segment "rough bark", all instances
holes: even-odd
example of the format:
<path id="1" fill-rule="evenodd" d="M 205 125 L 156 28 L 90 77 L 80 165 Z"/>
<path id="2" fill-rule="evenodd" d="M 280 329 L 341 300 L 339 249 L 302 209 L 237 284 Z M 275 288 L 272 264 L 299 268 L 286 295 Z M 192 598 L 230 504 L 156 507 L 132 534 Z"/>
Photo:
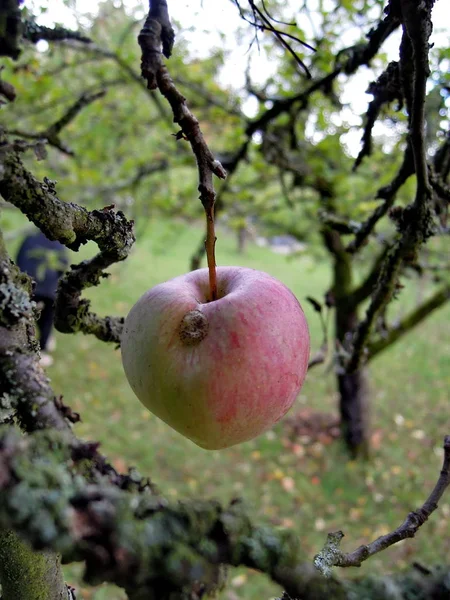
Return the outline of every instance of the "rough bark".
<path id="1" fill-rule="evenodd" d="M 344 537 L 342 532 L 333 535 L 335 541 L 332 549 L 329 540 L 314 561 L 315 568 L 304 564 L 301 538 L 298 531 L 279 529 L 255 524 L 244 504 L 235 499 L 226 507 L 217 502 L 196 499 L 173 503 L 155 493 L 146 480 L 128 477 L 112 478 L 89 459 L 89 448 L 69 447 L 64 433 L 51 430 L 34 432 L 26 436 L 12 427 L 5 426 L 0 429 L 0 526 L 14 529 L 36 548 L 47 548 L 61 554 L 64 562 L 85 561 L 84 581 L 93 585 L 106 581 L 123 587 L 132 600 L 197 600 L 216 590 L 222 581 L 221 565 L 244 566 L 264 572 L 285 589 L 292 598 L 349 600 L 353 598 L 372 598 L 364 589 L 376 584 L 365 579 L 353 583 L 351 595 L 345 579 L 337 579 L 332 570 L 334 566 L 346 567 L 358 566 L 369 557 L 405 539 L 414 537 L 438 506 L 450 483 L 450 435 L 444 439 L 444 460 L 435 486 L 422 506 L 410 512 L 398 528 L 348 553 L 342 553 L 337 543 Z"/>
<path id="2" fill-rule="evenodd" d="M 350 451 L 353 458 L 360 457 L 367 457 L 369 453 L 369 392 L 366 372 L 362 369 L 349 374 L 338 374 L 339 403 L 341 419 L 341 425 L 345 442 Z"/>
<path id="3" fill-rule="evenodd" d="M 358 325 L 357 302 L 353 297 L 353 265 L 351 255 L 344 246 L 341 235 L 335 230 L 325 227 L 322 233 L 325 245 L 333 257 L 333 284 L 329 294 L 331 301 L 335 307 L 335 317 L 336 337 L 338 354 L 342 349 L 346 353 L 350 349 L 354 332 Z M 367 456 L 369 445 L 369 397 L 366 374 L 362 368 L 349 374 L 344 368 L 338 366 L 336 373 L 339 396 L 339 409 L 344 440 L 352 457 Z"/>
<path id="4" fill-rule="evenodd" d="M 36 352 L 37 344 L 34 334 L 33 306 L 29 296 L 31 284 L 29 278 L 21 273 L 10 260 L 0 232 L 0 371 L 2 375 L 0 382 L 0 420 L 8 423 L 13 413 L 25 430 L 31 430 L 41 427 L 50 426 L 61 431 L 68 430 L 67 422 L 54 405 L 54 393 L 48 393 L 48 381 L 38 363 Z M 54 553 L 33 551 L 11 531 L 0 530 L 0 578 L 3 600 L 68 600 L 68 594 L 63 578 L 58 555 Z M 34 414 L 34 419 L 30 420 L 29 416 L 30 412 Z"/>
<path id="5" fill-rule="evenodd" d="M 339 407 L 343 437 L 352 457 L 367 457 L 369 452 L 369 412 L 370 402 L 367 373 L 362 367 L 351 373 L 338 369 L 337 374 L 337 385 L 339 393 Z M 336 334 L 338 342 L 344 349 L 348 348 L 358 322 L 356 308 L 346 302 L 344 298 L 337 297 L 336 302 Z"/>

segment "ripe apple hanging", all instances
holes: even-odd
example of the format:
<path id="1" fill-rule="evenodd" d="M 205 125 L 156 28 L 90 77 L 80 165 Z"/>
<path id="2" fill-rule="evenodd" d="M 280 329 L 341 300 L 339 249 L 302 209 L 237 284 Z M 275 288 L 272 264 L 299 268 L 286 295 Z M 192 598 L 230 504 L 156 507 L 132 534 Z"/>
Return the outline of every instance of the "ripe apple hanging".
<path id="1" fill-rule="evenodd" d="M 209 301 L 208 268 L 194 271 L 156 286 L 145 293 L 132 308 L 125 322 L 122 338 L 122 359 L 125 372 L 132 389 L 143 405 L 173 428 L 203 448 L 210 449 L 224 448 L 252 439 L 275 424 L 289 410 L 297 396 L 305 378 L 309 356 L 309 335 L 307 323 L 299 302 L 286 286 L 266 273 L 242 267 L 218 267 L 217 272 L 217 300 Z"/>

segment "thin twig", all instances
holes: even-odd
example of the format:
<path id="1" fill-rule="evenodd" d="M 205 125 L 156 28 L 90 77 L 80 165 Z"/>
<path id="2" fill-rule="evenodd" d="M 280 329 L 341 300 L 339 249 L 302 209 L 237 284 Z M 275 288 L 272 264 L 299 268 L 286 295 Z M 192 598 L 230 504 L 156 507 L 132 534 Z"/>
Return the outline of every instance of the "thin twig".
<path id="1" fill-rule="evenodd" d="M 36 133 L 34 132 L 28 132 L 18 129 L 14 129 L 8 130 L 8 134 L 15 135 L 28 139 L 33 139 L 45 141 L 52 146 L 58 149 L 62 152 L 70 156 L 74 156 L 74 152 L 62 142 L 59 135 L 65 126 L 71 123 L 84 108 L 98 99 L 103 98 L 107 92 L 103 89 L 92 93 L 86 93 L 81 94 L 77 101 L 72 104 L 56 122 L 47 127 L 44 131 Z"/>
<path id="2" fill-rule="evenodd" d="M 409 146 L 405 150 L 402 164 L 399 170 L 389 185 L 384 186 L 377 191 L 375 198 L 384 200 L 361 225 L 354 238 L 347 246 L 346 250 L 351 253 L 355 253 L 364 246 L 379 220 L 386 215 L 389 210 L 394 204 L 397 192 L 414 172 L 414 164 L 412 152 Z"/>
<path id="3" fill-rule="evenodd" d="M 401 525 L 393 531 L 378 538 L 369 544 L 358 547 L 354 552 L 344 553 L 340 550 L 340 544 L 344 535 L 342 531 L 328 534 L 327 541 L 323 549 L 314 559 L 314 563 L 317 569 L 327 576 L 331 575 L 333 566 L 346 567 L 358 567 L 366 560 L 375 554 L 386 549 L 402 540 L 414 537 L 421 526 L 426 522 L 429 517 L 438 507 L 438 503 L 450 484 L 450 436 L 446 436 L 444 440 L 444 454 L 443 465 L 439 477 L 433 490 L 422 506 L 409 514 Z"/>
<path id="4" fill-rule="evenodd" d="M 34 20 L 28 19 L 23 20 L 23 38 L 36 44 L 39 40 L 45 40 L 51 42 L 58 42 L 68 40 L 73 40 L 87 44 L 91 42 L 90 38 L 77 31 L 69 30 L 61 26 L 49 27 L 37 24 Z"/>
<path id="5" fill-rule="evenodd" d="M 142 50 L 142 75 L 147 81 L 147 85 L 150 89 L 157 86 L 170 105 L 174 116 L 174 121 L 181 127 L 181 131 L 176 135 L 177 139 L 188 139 L 197 162 L 199 177 L 199 184 L 198 188 L 206 217 L 207 231 L 205 246 L 208 260 L 210 293 L 210 300 L 215 300 L 217 296 L 216 268 L 215 255 L 214 206 L 216 195 L 213 182 L 213 174 L 222 179 L 226 179 L 226 172 L 219 161 L 215 160 L 204 139 L 198 121 L 189 109 L 186 100 L 176 87 L 167 69 L 162 63 L 159 48 L 163 45 L 163 52 L 166 57 L 170 56 L 171 46 L 173 42 L 173 34 L 165 0 L 151 0 L 149 14 L 142 30 L 138 36 L 138 40 Z M 167 40 L 164 39 L 168 34 L 170 38 L 170 47 L 164 50 Z"/>

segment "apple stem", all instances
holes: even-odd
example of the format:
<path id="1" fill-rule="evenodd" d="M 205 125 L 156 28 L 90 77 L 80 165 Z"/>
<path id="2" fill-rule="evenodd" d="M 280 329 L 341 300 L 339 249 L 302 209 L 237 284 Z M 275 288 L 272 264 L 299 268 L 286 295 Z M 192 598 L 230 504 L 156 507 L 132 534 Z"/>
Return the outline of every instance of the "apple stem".
<path id="1" fill-rule="evenodd" d="M 209 207 L 205 207 L 206 219 L 206 234 L 205 247 L 209 272 L 209 284 L 211 301 L 217 300 L 217 279 L 216 272 L 215 249 L 216 238 L 215 234 L 214 211 L 214 202 Z"/>

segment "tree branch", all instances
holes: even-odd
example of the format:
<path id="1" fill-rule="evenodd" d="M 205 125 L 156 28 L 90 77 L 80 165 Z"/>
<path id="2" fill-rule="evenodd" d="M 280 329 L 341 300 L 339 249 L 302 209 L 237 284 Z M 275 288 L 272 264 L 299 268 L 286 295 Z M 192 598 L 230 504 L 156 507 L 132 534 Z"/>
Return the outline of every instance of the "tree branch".
<path id="1" fill-rule="evenodd" d="M 404 93 L 409 107 L 409 142 L 412 148 L 414 159 L 415 171 L 417 179 L 417 190 L 415 202 L 416 208 L 426 205 L 427 201 L 431 194 L 429 186 L 424 135 L 425 121 L 426 82 L 430 73 L 428 60 L 429 46 L 428 41 L 432 31 L 431 11 L 434 2 L 429 0 L 418 5 L 414 0 L 400 0 L 400 4 L 404 31 L 403 36 L 404 43 L 400 46 L 400 66 L 402 82 L 404 86 Z M 411 77 L 410 71 L 411 57 L 408 51 L 412 48 L 414 71 Z"/>
<path id="2" fill-rule="evenodd" d="M 300 110 L 307 110 L 310 98 L 316 91 L 322 90 L 327 92 L 336 78 L 342 73 L 349 75 L 355 73 L 360 66 L 369 64 L 387 38 L 396 30 L 400 23 L 397 15 L 392 11 L 373 29 L 367 34 L 368 42 L 347 48 L 340 53 L 339 60 L 332 72 L 316 80 L 298 94 L 285 98 L 271 99 L 272 106 L 247 124 L 245 131 L 246 139 L 237 150 L 232 168 L 227 165 L 228 177 L 220 189 L 216 207 L 220 207 L 220 200 L 229 188 L 232 175 L 237 169 L 239 165 L 247 156 L 253 135 L 257 132 L 265 131 L 271 122 L 284 113 L 290 111 L 293 105 L 300 104 Z M 190 266 L 192 270 L 198 268 L 205 251 L 202 242 L 192 257 Z"/>
<path id="3" fill-rule="evenodd" d="M 141 72 L 143 77 L 147 82 L 148 89 L 155 89 L 158 87 L 157 74 L 163 64 L 161 56 L 161 45 L 163 54 L 167 59 L 171 56 L 175 35 L 170 21 L 167 4 L 166 0 L 149 0 L 150 7 L 148 15 L 143 27 L 138 37 L 138 41 L 142 51 Z"/>
<path id="4" fill-rule="evenodd" d="M 385 216 L 394 203 L 397 192 L 414 172 L 414 163 L 412 151 L 408 145 L 404 153 L 402 165 L 390 184 L 379 189 L 376 194 L 375 198 L 385 200 L 380 206 L 376 208 L 366 221 L 362 223 L 354 238 L 347 246 L 347 251 L 351 253 L 355 253 L 366 244 L 369 236 L 373 231 L 379 220 Z"/>
<path id="5" fill-rule="evenodd" d="M 386 549 L 402 540 L 414 537 L 421 526 L 427 521 L 429 517 L 438 507 L 438 503 L 450 484 L 450 435 L 444 439 L 444 457 L 442 469 L 434 489 L 421 507 L 415 511 L 410 512 L 402 524 L 392 532 L 378 538 L 369 544 L 361 546 L 351 553 L 343 554 L 340 549 L 340 543 L 344 535 L 341 531 L 329 534 L 324 549 L 314 558 L 314 563 L 317 569 L 327 576 L 331 575 L 332 566 L 347 567 L 358 567 L 366 560 L 375 554 Z"/>
<path id="6" fill-rule="evenodd" d="M 106 92 L 105 89 L 91 93 L 83 93 L 75 103 L 68 108 L 61 118 L 41 132 L 37 133 L 26 132 L 21 130 L 15 129 L 6 131 L 10 135 L 16 135 L 28 139 L 33 139 L 45 141 L 69 156 L 74 156 L 73 151 L 68 148 L 61 140 L 59 135 L 63 128 L 73 121 L 83 108 L 94 102 L 96 100 L 105 96 Z"/>
<path id="7" fill-rule="evenodd" d="M 356 307 L 367 299 L 372 293 L 376 287 L 380 274 L 380 270 L 389 253 L 389 247 L 387 246 L 384 250 L 380 252 L 374 261 L 372 267 L 364 280 L 359 287 L 352 291 L 349 296 L 349 304 Z"/>
<path id="8" fill-rule="evenodd" d="M 62 202 L 57 196 L 54 182 L 46 179 L 43 184 L 37 180 L 24 167 L 17 153 L 5 144 L 0 150 L 5 154 L 1 157 L 4 169 L 3 179 L 0 183 L 0 192 L 4 199 L 17 207 L 52 240 L 57 240 L 76 252 L 82 244 L 90 240 L 97 242 L 101 252 L 90 261 L 85 261 L 75 267 L 60 280 L 56 308 L 55 325 L 60 331 L 67 332 L 81 331 L 95 334 L 99 339 L 119 343 L 123 320 L 111 317 L 102 319 L 89 311 L 89 301 L 81 299 L 81 291 L 87 287 L 98 284 L 103 274 L 102 270 L 114 263 L 126 258 L 134 242 L 133 223 L 127 221 L 121 211 L 114 213 L 110 206 L 102 210 L 89 211 L 73 203 Z"/>
<path id="9" fill-rule="evenodd" d="M 323 224 L 338 232 L 342 234 L 355 234 L 361 228 L 361 224 L 355 221 L 350 220 L 342 216 L 329 212 L 325 211 L 321 211 L 319 214 L 320 220 Z"/>
<path id="10" fill-rule="evenodd" d="M 402 98 L 399 73 L 399 66 L 398 62 L 391 62 L 377 80 L 371 83 L 366 93 L 373 94 L 373 99 L 369 104 L 366 115 L 366 121 L 362 141 L 362 147 L 357 157 L 353 166 L 353 172 L 357 169 L 365 156 L 370 156 L 372 149 L 372 130 L 383 106 L 397 100 L 398 100 L 400 110 L 402 103 Z"/>
<path id="11" fill-rule="evenodd" d="M 123 491 L 98 476 L 93 482 L 87 484 L 77 472 L 82 466 L 55 432 L 43 432 L 23 438 L 8 427 L 0 432 L 0 523 L 4 526 L 11 526 L 35 547 L 45 547 L 61 553 L 64 561 L 84 560 L 86 564 L 85 580 L 91 584 L 110 581 L 124 588 L 133 597 L 139 592 L 147 599 L 168 599 L 172 593 L 190 589 L 200 580 L 205 590 L 214 589 L 218 582 L 220 563 L 241 564 L 266 571 L 288 589 L 294 590 L 295 573 L 300 547 L 298 537 L 291 532 L 282 532 L 254 526 L 240 503 L 234 502 L 224 509 L 215 501 L 194 501 L 171 505 L 165 499 L 152 495 L 149 490 L 136 493 Z M 73 471 L 66 465 L 73 461 Z M 19 495 L 24 499 L 18 504 Z"/>
<path id="12" fill-rule="evenodd" d="M 392 297 L 403 261 L 414 262 L 419 247 L 433 234 L 434 226 L 430 200 L 431 196 L 424 144 L 424 108 L 426 83 L 429 72 L 428 63 L 428 39 L 431 33 L 431 16 L 432 2 L 418 4 L 413 0 L 401 0 L 403 35 L 400 53 L 400 70 L 405 98 L 409 111 L 409 138 L 414 158 L 414 166 L 417 180 L 415 201 L 402 212 L 402 217 L 398 224 L 400 237 L 384 264 L 377 287 L 373 295 L 364 320 L 360 324 L 354 336 L 352 353 L 346 367 L 348 373 L 356 371 L 367 357 L 366 345 L 376 318 Z M 407 48 L 413 48 L 413 62 L 407 52 Z"/>
<path id="13" fill-rule="evenodd" d="M 147 488 L 132 488 L 126 491 L 110 483 L 99 472 L 88 483 L 80 474 L 85 468 L 86 458 L 71 451 L 57 432 L 39 432 L 24 438 L 10 427 L 3 427 L 0 431 L 0 524 L 14 529 L 35 547 L 48 548 L 61 553 L 64 561 L 82 560 L 86 563 L 85 579 L 90 585 L 105 581 L 115 583 L 126 590 L 130 597 L 167 600 L 183 590 L 186 595 L 200 583 L 204 593 L 217 588 L 220 577 L 219 564 L 242 565 L 265 572 L 285 589 L 289 595 L 304 597 L 305 590 L 312 584 L 308 569 L 298 560 L 302 553 L 297 533 L 255 526 L 240 502 L 234 501 L 226 508 L 214 501 L 188 501 L 173 505 Z M 397 530 L 349 554 L 340 553 L 337 545 L 333 557 L 329 547 L 315 559 L 316 565 L 328 574 L 332 566 L 355 566 L 368 557 L 407 537 L 412 537 L 435 509 L 449 483 L 450 441 L 449 436 L 445 442 L 444 464 L 437 484 L 428 499 L 420 509 L 410 514 Z M 321 586 L 338 594 L 321 597 L 346 598 L 339 582 L 316 579 L 314 581 L 316 595 Z"/>
<path id="14" fill-rule="evenodd" d="M 373 342 L 368 345 L 368 360 L 372 360 L 377 355 L 384 350 L 389 347 L 420 323 L 433 312 L 450 300 L 450 286 L 447 286 L 435 292 L 431 297 L 405 317 L 396 325 L 388 330 L 385 336 Z"/>
<path id="15" fill-rule="evenodd" d="M 206 239 L 205 243 L 209 273 L 210 300 L 215 300 L 217 296 L 215 249 L 214 205 L 216 195 L 213 182 L 213 174 L 222 179 L 226 179 L 226 172 L 219 161 L 215 160 L 204 139 L 198 121 L 188 108 L 185 98 L 177 89 L 166 68 L 162 63 L 159 51 L 162 42 L 163 53 L 166 57 L 170 56 L 175 34 L 172 29 L 165 0 L 150 0 L 150 11 L 143 28 L 138 37 L 142 52 L 141 68 L 143 77 L 147 80 L 147 86 L 150 90 L 157 86 L 170 105 L 174 116 L 174 121 L 180 125 L 181 130 L 177 135 L 177 139 L 188 139 L 197 162 L 199 178 L 199 185 L 200 199 L 204 208 L 206 217 Z"/>
<path id="16" fill-rule="evenodd" d="M 277 39 L 285 50 L 290 53 L 296 63 L 302 68 L 309 79 L 311 78 L 311 73 L 305 64 L 292 48 L 285 38 L 286 37 L 290 38 L 298 42 L 313 51 L 316 51 L 313 47 L 300 39 L 276 28 L 275 28 L 271 22 L 272 19 L 267 12 L 269 19 L 257 6 L 252 0 L 248 0 L 249 3 L 254 15 L 257 15 L 259 19 L 259 23 L 252 23 L 255 27 L 271 32 Z"/>
<path id="17" fill-rule="evenodd" d="M 52 28 L 37 24 L 33 19 L 25 19 L 23 22 L 23 38 L 35 44 L 42 39 L 51 42 L 55 42 L 69 40 L 73 40 L 85 43 L 90 43 L 91 41 L 88 37 L 76 31 L 69 30 L 61 26 L 56 26 Z"/>
<path id="18" fill-rule="evenodd" d="M 265 129 L 269 123 L 281 114 L 288 111 L 293 104 L 300 103 L 303 108 L 307 108 L 310 96 L 316 91 L 329 89 L 333 81 L 342 73 L 349 75 L 354 74 L 361 65 L 369 65 L 383 43 L 399 25 L 399 21 L 395 15 L 389 15 L 368 33 L 368 43 L 353 46 L 344 50 L 340 53 L 340 59 L 333 71 L 309 85 L 306 89 L 296 95 L 274 101 L 272 107 L 250 122 L 246 130 L 246 134 L 249 138 L 257 131 Z"/>

